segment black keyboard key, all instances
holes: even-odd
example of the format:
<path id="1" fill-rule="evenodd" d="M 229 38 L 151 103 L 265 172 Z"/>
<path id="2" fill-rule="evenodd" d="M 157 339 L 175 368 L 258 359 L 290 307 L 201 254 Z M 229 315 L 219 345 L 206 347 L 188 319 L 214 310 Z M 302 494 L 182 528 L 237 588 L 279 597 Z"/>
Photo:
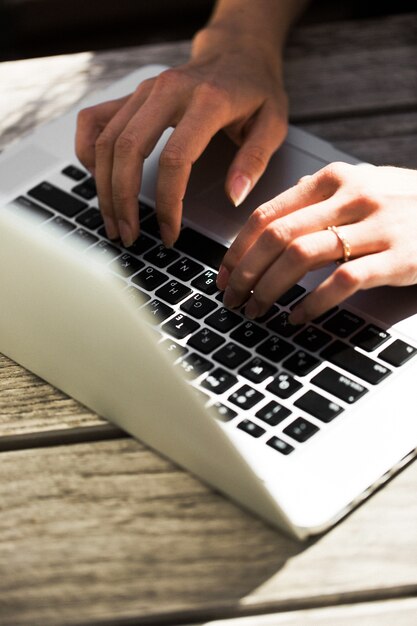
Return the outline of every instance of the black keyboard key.
<path id="1" fill-rule="evenodd" d="M 237 377 L 224 370 L 220 368 L 216 368 L 216 369 L 209 373 L 202 383 L 203 387 L 217 394 L 222 394 L 236 384 L 238 380 Z"/>
<path id="2" fill-rule="evenodd" d="M 30 196 L 43 203 L 67 217 L 73 217 L 88 206 L 86 203 L 74 197 L 51 184 L 45 181 L 31 189 L 28 193 Z"/>
<path id="3" fill-rule="evenodd" d="M 194 295 L 187 300 L 181 305 L 181 309 L 193 317 L 197 319 L 201 319 L 207 315 L 216 308 L 216 304 L 211 300 L 199 293 L 195 293 Z"/>
<path id="4" fill-rule="evenodd" d="M 287 399 L 302 387 L 302 384 L 289 374 L 285 373 L 282 373 L 277 376 L 270 382 L 266 388 L 269 391 L 282 399 Z"/>
<path id="5" fill-rule="evenodd" d="M 396 367 L 398 367 L 402 365 L 412 357 L 416 354 L 417 349 L 401 340 L 397 339 L 386 348 L 379 354 L 379 358 L 383 360 Z"/>
<path id="6" fill-rule="evenodd" d="M 295 334 L 303 326 L 299 325 L 293 325 L 288 322 L 289 312 L 283 311 L 276 316 L 267 323 L 267 328 L 280 335 L 280 336 L 288 338 Z"/>
<path id="7" fill-rule="evenodd" d="M 273 305 L 266 313 L 261 316 L 256 318 L 256 322 L 259 323 L 263 324 L 264 323 L 279 312 L 279 308 L 275 305 Z"/>
<path id="8" fill-rule="evenodd" d="M 118 274 L 127 278 L 128 277 L 134 274 L 144 267 L 144 263 L 135 257 L 126 252 L 125 252 L 111 263 L 109 268 Z"/>
<path id="9" fill-rule="evenodd" d="M 164 351 L 168 353 L 173 360 L 176 360 L 177 358 L 185 356 L 188 352 L 187 348 L 179 344 L 171 339 L 167 338 L 158 344 Z"/>
<path id="10" fill-rule="evenodd" d="M 76 221 L 83 226 L 91 230 L 96 230 L 103 226 L 103 220 L 101 214 L 99 210 L 95 208 L 89 208 L 77 216 Z"/>
<path id="11" fill-rule="evenodd" d="M 139 203 L 139 211 L 140 219 L 141 221 L 154 214 L 154 209 L 143 202 L 141 200 Z"/>
<path id="12" fill-rule="evenodd" d="M 279 362 L 286 358 L 295 348 L 289 343 L 283 339 L 275 335 L 272 335 L 265 341 L 257 347 L 256 352 L 261 355 L 275 363 Z"/>
<path id="13" fill-rule="evenodd" d="M 154 214 L 149 217 L 141 221 L 140 228 L 141 226 L 141 231 L 144 231 L 149 234 L 158 239 L 161 239 L 159 227 L 159 223 L 156 215 Z"/>
<path id="14" fill-rule="evenodd" d="M 237 328 L 231 333 L 230 337 L 236 341 L 247 347 L 253 347 L 261 341 L 268 335 L 267 331 L 258 325 L 250 321 L 247 321 Z"/>
<path id="15" fill-rule="evenodd" d="M 352 347 L 346 344 L 341 341 L 337 340 L 324 349 L 321 353 L 321 356 L 337 366 L 374 385 L 379 383 L 391 373 L 390 369 L 360 353 Z"/>
<path id="16" fill-rule="evenodd" d="M 266 442 L 268 446 L 272 447 L 275 451 L 276 450 L 285 455 L 287 455 L 294 451 L 294 447 L 292 446 L 286 442 L 279 438 L 274 436 Z"/>
<path id="17" fill-rule="evenodd" d="M 327 319 L 332 315 L 338 311 L 339 307 L 336 306 L 326 311 L 316 318 L 312 321 L 317 324 L 320 324 Z"/>
<path id="18" fill-rule="evenodd" d="M 151 299 L 150 295 L 137 288 L 133 286 L 129 286 L 124 292 L 127 296 L 134 306 L 139 307 L 141 306 Z"/>
<path id="19" fill-rule="evenodd" d="M 288 436 L 292 438 L 301 443 L 307 440 L 312 436 L 319 431 L 319 428 L 307 420 L 303 418 L 298 418 L 282 431 Z"/>
<path id="20" fill-rule="evenodd" d="M 248 359 L 251 355 L 248 351 L 235 344 L 230 342 L 222 347 L 213 355 L 213 359 L 230 369 L 234 369 L 240 366 L 244 361 Z"/>
<path id="21" fill-rule="evenodd" d="M 390 334 L 377 326 L 373 324 L 369 324 L 352 337 L 350 341 L 355 345 L 361 348 L 366 351 L 371 352 L 378 348 L 390 338 Z"/>
<path id="22" fill-rule="evenodd" d="M 303 351 L 298 351 L 292 355 L 283 363 L 283 367 L 287 369 L 293 373 L 299 376 L 305 376 L 315 369 L 321 362 L 319 359 L 308 353 Z"/>
<path id="23" fill-rule="evenodd" d="M 81 250 L 85 249 L 93 245 L 99 241 L 98 237 L 96 237 L 86 230 L 82 228 L 77 228 L 76 230 L 72 231 L 70 235 L 66 238 L 66 242 L 78 247 Z"/>
<path id="24" fill-rule="evenodd" d="M 309 390 L 295 401 L 294 405 L 324 422 L 327 423 L 331 421 L 344 410 L 343 408 L 333 401 L 328 399 L 313 391 Z"/>
<path id="25" fill-rule="evenodd" d="M 262 382 L 277 372 L 277 368 L 258 357 L 254 357 L 250 362 L 245 364 L 239 371 L 240 374 L 252 382 L 258 384 Z"/>
<path id="26" fill-rule="evenodd" d="M 291 412 L 288 408 L 279 403 L 275 401 L 270 401 L 267 405 L 261 408 L 256 414 L 257 417 L 265 422 L 271 426 L 276 426 L 289 416 Z"/>
<path id="27" fill-rule="evenodd" d="M 120 255 L 122 251 L 120 248 L 112 244 L 107 241 L 99 241 L 96 245 L 91 248 L 91 254 L 97 255 L 97 258 L 103 261 L 111 261 Z"/>
<path id="28" fill-rule="evenodd" d="M 202 265 L 186 257 L 183 257 L 168 267 L 169 273 L 174 276 L 184 281 L 188 281 L 192 279 L 204 269 Z"/>
<path id="29" fill-rule="evenodd" d="M 168 280 L 168 276 L 160 272 L 154 268 L 150 266 L 148 266 L 136 275 L 133 277 L 132 281 L 139 286 L 146 290 L 151 291 L 159 287 Z"/>
<path id="30" fill-rule="evenodd" d="M 277 304 L 282 306 L 286 306 L 293 302 L 306 292 L 306 289 L 299 285 L 295 284 L 277 300 Z"/>
<path id="31" fill-rule="evenodd" d="M 154 298 L 144 307 L 144 311 L 146 311 L 148 315 L 148 320 L 156 326 L 164 321 L 174 313 L 174 309 L 166 304 L 155 298 Z"/>
<path id="32" fill-rule="evenodd" d="M 191 333 L 195 331 L 199 328 L 199 324 L 190 318 L 182 314 L 178 314 L 163 325 L 162 329 L 166 332 L 171 335 L 177 339 L 181 339 L 187 336 Z"/>
<path id="33" fill-rule="evenodd" d="M 307 350 L 314 352 L 318 351 L 324 348 L 332 339 L 331 335 L 314 326 L 309 325 L 305 328 L 294 337 L 294 342 L 298 345 Z"/>
<path id="34" fill-rule="evenodd" d="M 222 421 L 225 422 L 231 421 L 233 419 L 237 416 L 237 412 L 220 402 L 215 402 L 212 406 L 216 411 L 216 417 Z"/>
<path id="35" fill-rule="evenodd" d="M 96 186 L 94 178 L 90 177 L 88 179 L 73 187 L 71 191 L 77 195 L 87 200 L 90 200 L 96 196 L 97 194 Z"/>
<path id="36" fill-rule="evenodd" d="M 175 280 L 171 280 L 158 289 L 155 294 L 158 297 L 164 300 L 170 304 L 177 304 L 191 293 L 191 289 L 185 285 Z"/>
<path id="37" fill-rule="evenodd" d="M 75 225 L 70 222 L 59 216 L 57 216 L 51 220 L 50 220 L 43 225 L 43 228 L 53 235 L 58 237 L 62 237 L 66 235 L 75 229 Z"/>
<path id="38" fill-rule="evenodd" d="M 345 338 L 355 332 L 365 323 L 364 320 L 352 312 L 342 309 L 336 314 L 323 324 L 323 328 L 333 333 L 341 338 Z"/>
<path id="39" fill-rule="evenodd" d="M 220 332 L 224 333 L 228 332 L 242 322 L 242 317 L 239 315 L 223 307 L 220 307 L 206 319 L 206 323 Z"/>
<path id="40" fill-rule="evenodd" d="M 209 361 L 202 356 L 196 353 L 189 353 L 178 363 L 178 367 L 186 374 L 187 378 L 193 379 L 208 371 L 215 366 Z"/>
<path id="41" fill-rule="evenodd" d="M 23 196 L 19 196 L 13 200 L 9 207 L 11 206 L 18 211 L 27 214 L 32 220 L 38 224 L 44 222 L 54 216 L 54 213 L 53 213 L 47 209 L 42 207 L 34 202 Z"/>
<path id="42" fill-rule="evenodd" d="M 263 435 L 266 431 L 261 427 L 257 425 L 249 420 L 246 419 L 239 423 L 237 427 L 241 430 L 245 432 L 253 437 L 258 438 Z"/>
<path id="43" fill-rule="evenodd" d="M 156 241 L 150 237 L 143 233 L 140 233 L 137 239 L 128 249 L 130 253 L 138 256 L 143 254 L 155 245 Z"/>
<path id="44" fill-rule="evenodd" d="M 264 398 L 264 394 L 254 389 L 248 385 L 244 385 L 229 396 L 228 401 L 238 406 L 244 410 L 248 410 L 252 408 Z"/>
<path id="45" fill-rule="evenodd" d="M 312 383 L 344 401 L 350 404 L 354 403 L 368 391 L 366 387 L 346 376 L 328 367 L 325 368 L 310 380 Z"/>
<path id="46" fill-rule="evenodd" d="M 224 338 L 208 328 L 202 328 L 190 338 L 188 342 L 190 346 L 196 349 L 205 354 L 207 354 L 211 352 L 220 346 L 225 340 Z"/>
<path id="47" fill-rule="evenodd" d="M 171 248 L 167 248 L 162 244 L 155 247 L 148 252 L 144 255 L 144 259 L 159 268 L 163 268 L 167 266 L 178 258 L 179 256 L 178 252 L 177 252 Z"/>
<path id="48" fill-rule="evenodd" d="M 215 294 L 218 290 L 216 284 L 217 273 L 211 270 L 207 270 L 192 281 L 191 285 L 200 291 L 201 291 L 207 295 L 211 295 Z"/>
<path id="49" fill-rule="evenodd" d="M 177 241 L 174 247 L 185 254 L 193 257 L 198 261 L 206 265 L 217 270 L 227 250 L 224 246 L 200 233 L 188 227 L 183 228 Z"/>
<path id="50" fill-rule="evenodd" d="M 87 177 L 87 172 L 84 171 L 77 167 L 73 165 L 69 165 L 62 170 L 62 174 L 72 179 L 72 180 L 79 181 Z"/>

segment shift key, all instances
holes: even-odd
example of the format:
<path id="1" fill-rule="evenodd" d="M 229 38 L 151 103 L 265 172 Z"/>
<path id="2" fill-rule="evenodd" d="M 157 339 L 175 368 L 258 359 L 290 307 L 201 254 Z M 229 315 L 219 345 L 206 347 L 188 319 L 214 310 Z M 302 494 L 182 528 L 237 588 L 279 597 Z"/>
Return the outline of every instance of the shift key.
<path id="1" fill-rule="evenodd" d="M 321 356 L 339 367 L 347 371 L 372 384 L 378 384 L 391 373 L 390 369 L 368 357 L 341 341 L 336 340 L 321 352 Z"/>

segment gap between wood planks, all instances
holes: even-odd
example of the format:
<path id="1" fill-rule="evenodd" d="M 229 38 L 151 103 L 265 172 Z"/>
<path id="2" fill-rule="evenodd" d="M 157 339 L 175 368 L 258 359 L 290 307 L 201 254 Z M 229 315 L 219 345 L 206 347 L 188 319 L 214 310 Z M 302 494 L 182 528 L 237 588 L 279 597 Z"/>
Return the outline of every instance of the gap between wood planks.
<path id="1" fill-rule="evenodd" d="M 379 590 L 363 590 L 351 592 L 325 595 L 314 597 L 298 598 L 294 600 L 260 603 L 249 606 L 224 604 L 202 609 L 194 609 L 176 612 L 172 611 L 145 616 L 133 616 L 75 622 L 61 622 L 60 626 L 197 626 L 210 626 L 210 622 L 216 620 L 222 620 L 265 615 L 274 613 L 291 612 L 296 612 L 304 610 L 331 607 L 339 607 L 343 605 L 358 605 L 364 603 L 368 603 L 417 597 L 417 585 L 406 585 L 399 587 L 386 588 Z"/>

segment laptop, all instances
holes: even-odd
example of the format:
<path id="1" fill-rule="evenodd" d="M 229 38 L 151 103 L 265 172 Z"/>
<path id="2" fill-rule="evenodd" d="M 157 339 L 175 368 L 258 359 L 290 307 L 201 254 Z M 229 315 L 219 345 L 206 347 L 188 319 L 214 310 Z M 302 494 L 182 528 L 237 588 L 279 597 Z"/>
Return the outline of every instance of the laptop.
<path id="1" fill-rule="evenodd" d="M 223 189 L 225 172 L 235 149 L 224 136 L 217 136 L 194 168 L 187 194 L 181 236 L 172 250 L 162 247 L 153 206 L 159 152 L 167 137 L 163 137 L 146 163 L 141 195 L 141 236 L 130 250 L 107 240 L 97 204 L 94 182 L 77 161 L 73 149 L 77 111 L 72 111 L 24 138 L 0 155 L 0 351 L 189 471 L 268 523 L 301 540 L 328 529 L 415 456 L 417 444 L 417 409 L 415 385 L 417 371 L 417 288 L 382 288 L 362 292 L 309 324 L 297 328 L 286 323 L 290 308 L 332 269 L 315 270 L 284 294 L 263 318 L 251 322 L 241 311 L 226 310 L 215 284 L 216 272 L 225 251 L 254 207 L 334 160 L 358 162 L 322 140 L 293 127 L 262 178 L 243 205 L 236 209 L 226 200 Z M 162 66 L 146 66 L 83 101 L 78 108 L 130 93 L 139 82 L 163 70 Z"/>

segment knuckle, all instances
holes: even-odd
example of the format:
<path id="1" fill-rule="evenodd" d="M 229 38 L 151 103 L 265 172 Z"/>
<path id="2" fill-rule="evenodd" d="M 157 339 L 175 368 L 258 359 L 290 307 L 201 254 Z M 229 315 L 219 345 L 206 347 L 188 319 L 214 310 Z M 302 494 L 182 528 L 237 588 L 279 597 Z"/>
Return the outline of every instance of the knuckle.
<path id="1" fill-rule="evenodd" d="M 167 145 L 161 153 L 159 161 L 160 166 L 164 168 L 172 169 L 176 170 L 184 168 L 188 165 L 188 160 L 184 151 L 180 146 L 171 144 L 173 145 Z"/>
<path id="2" fill-rule="evenodd" d="M 154 81 L 153 82 L 152 89 L 157 93 L 176 90 L 178 89 L 178 85 L 183 76 L 183 74 L 179 69 L 175 68 L 169 68 L 158 75 L 155 79 L 150 79 Z"/>
<path id="3" fill-rule="evenodd" d="M 323 177 L 327 180 L 340 185 L 344 183 L 348 175 L 351 171 L 352 165 L 339 161 L 330 163 L 321 170 Z"/>
<path id="4" fill-rule="evenodd" d="M 247 166 L 251 172 L 254 171 L 263 171 L 266 167 L 268 163 L 268 155 L 266 151 L 262 146 L 258 145 L 250 145 L 245 152 L 245 159 Z"/>
<path id="5" fill-rule="evenodd" d="M 230 103 L 230 94 L 226 88 L 211 80 L 205 80 L 196 86 L 194 93 L 197 100 L 202 103 L 206 103 L 212 107 L 217 107 Z"/>
<path id="6" fill-rule="evenodd" d="M 125 130 L 117 139 L 115 143 L 115 152 L 118 157 L 130 156 L 133 152 L 137 150 L 138 146 L 138 141 L 136 136 L 133 132 Z"/>
<path id="7" fill-rule="evenodd" d="M 94 108 L 96 107 L 89 107 L 80 110 L 77 115 L 77 124 L 80 125 L 87 125 L 91 123 L 95 119 Z"/>
<path id="8" fill-rule="evenodd" d="M 334 281 L 338 289 L 343 292 L 351 293 L 359 289 L 362 281 L 360 276 L 352 270 L 352 265 L 347 264 L 343 264 L 336 269 L 334 273 Z"/>
<path id="9" fill-rule="evenodd" d="M 273 222 L 266 227 L 262 236 L 264 246 L 267 248 L 282 248 L 287 246 L 289 241 L 291 241 L 291 238 L 289 230 L 284 223 Z"/>
<path id="10" fill-rule="evenodd" d="M 306 242 L 301 239 L 295 239 L 287 246 L 286 253 L 291 264 L 302 266 L 307 266 L 312 256 L 312 252 L 306 244 Z"/>
<path id="11" fill-rule="evenodd" d="M 254 228 L 257 230 L 260 230 L 266 228 L 274 217 L 274 209 L 270 203 L 266 203 L 259 206 L 252 214 L 250 219 Z"/>
<path id="12" fill-rule="evenodd" d="M 114 141 L 113 137 L 108 132 L 104 131 L 99 135 L 96 141 L 95 146 L 96 153 L 100 155 L 102 154 L 106 154 L 112 150 Z"/>

